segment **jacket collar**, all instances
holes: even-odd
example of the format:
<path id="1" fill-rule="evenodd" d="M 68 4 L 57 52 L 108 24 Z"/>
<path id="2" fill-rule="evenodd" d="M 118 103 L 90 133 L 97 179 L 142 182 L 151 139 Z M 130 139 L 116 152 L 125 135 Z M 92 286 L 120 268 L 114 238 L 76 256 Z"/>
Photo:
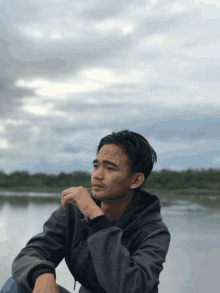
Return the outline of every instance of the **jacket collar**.
<path id="1" fill-rule="evenodd" d="M 137 229 L 144 225 L 154 221 L 161 220 L 162 220 L 162 218 L 160 212 L 161 207 L 160 204 L 159 199 L 157 196 L 150 193 L 145 190 L 141 189 L 140 191 L 135 194 L 134 195 L 119 219 L 118 224 L 119 227 L 124 230 L 131 229 Z M 91 196 L 96 203 L 100 208 L 101 205 L 101 201 L 94 198 L 91 192 Z"/>

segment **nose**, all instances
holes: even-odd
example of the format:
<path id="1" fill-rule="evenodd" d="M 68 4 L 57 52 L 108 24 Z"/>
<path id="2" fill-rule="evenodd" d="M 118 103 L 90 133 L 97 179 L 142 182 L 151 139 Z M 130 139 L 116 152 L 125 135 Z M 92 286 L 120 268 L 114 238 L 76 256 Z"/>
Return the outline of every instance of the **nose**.
<path id="1" fill-rule="evenodd" d="M 94 178 L 95 178 L 99 179 L 104 177 L 103 173 L 103 169 L 101 166 L 98 170 L 94 170 L 93 177 Z"/>

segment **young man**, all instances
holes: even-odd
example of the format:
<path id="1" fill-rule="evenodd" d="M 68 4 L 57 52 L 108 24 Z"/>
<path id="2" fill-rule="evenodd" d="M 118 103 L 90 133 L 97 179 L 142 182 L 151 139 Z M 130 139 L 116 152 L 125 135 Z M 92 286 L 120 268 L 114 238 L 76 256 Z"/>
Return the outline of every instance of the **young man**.
<path id="1" fill-rule="evenodd" d="M 104 137 L 100 142 L 98 147 L 91 178 L 92 193 L 91 197 L 84 187 L 69 188 L 63 191 L 61 195 L 62 206 L 52 214 L 43 227 L 43 232 L 31 238 L 15 259 L 12 266 L 12 277 L 6 282 L 5 287 L 12 283 L 18 292 L 48 293 L 69 292 L 56 283 L 56 274 L 55 269 L 64 257 L 67 265 L 75 280 L 81 284 L 79 293 L 128 293 L 154 293 L 158 292 L 159 276 L 168 251 L 170 240 L 170 234 L 162 219 L 160 212 L 160 205 L 158 197 L 149 193 L 141 188 L 150 174 L 157 157 L 155 152 L 144 137 L 131 131 L 125 130 Z M 4 286 L 1 293 L 12 292 L 13 289 L 4 291 Z"/>

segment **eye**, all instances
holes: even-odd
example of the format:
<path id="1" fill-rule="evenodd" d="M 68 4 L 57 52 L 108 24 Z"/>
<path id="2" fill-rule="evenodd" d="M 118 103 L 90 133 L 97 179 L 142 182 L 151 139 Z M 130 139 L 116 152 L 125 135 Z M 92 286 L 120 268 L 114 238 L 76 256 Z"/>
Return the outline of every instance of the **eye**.
<path id="1" fill-rule="evenodd" d="M 98 165 L 94 165 L 94 170 L 97 166 Z"/>
<path id="2" fill-rule="evenodd" d="M 109 167 L 106 168 L 109 170 L 115 170 L 113 168 Z"/>

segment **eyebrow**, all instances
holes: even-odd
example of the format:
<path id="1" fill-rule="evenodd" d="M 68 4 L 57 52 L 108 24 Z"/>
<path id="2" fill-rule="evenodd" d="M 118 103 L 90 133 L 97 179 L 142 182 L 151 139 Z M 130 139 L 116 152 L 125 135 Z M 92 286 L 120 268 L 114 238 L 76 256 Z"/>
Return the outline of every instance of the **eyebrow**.
<path id="1" fill-rule="evenodd" d="M 112 162 L 107 160 L 103 160 L 104 164 L 108 164 L 114 166 L 114 167 L 118 167 L 118 165 L 116 165 L 116 164 Z M 99 162 L 96 158 L 93 162 L 93 165 L 95 163 L 99 163 Z"/>

